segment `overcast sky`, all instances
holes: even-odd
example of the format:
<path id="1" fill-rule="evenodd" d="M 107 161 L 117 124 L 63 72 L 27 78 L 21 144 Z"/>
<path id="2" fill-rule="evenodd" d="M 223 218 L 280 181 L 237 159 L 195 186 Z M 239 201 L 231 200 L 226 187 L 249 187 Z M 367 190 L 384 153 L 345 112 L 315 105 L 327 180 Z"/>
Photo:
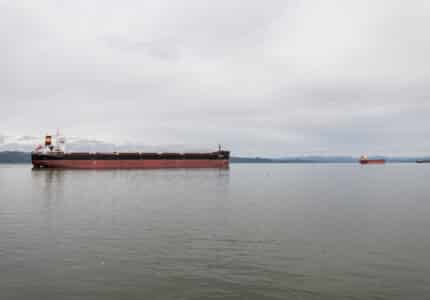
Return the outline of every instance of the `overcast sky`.
<path id="1" fill-rule="evenodd" d="M 238 155 L 284 156 L 301 154 L 340 155 L 380 154 L 393 155 L 430 155 L 430 1 L 426 0 L 326 0 L 258 1 L 214 0 L 62 1 L 38 1 L 0 0 L 0 143 L 5 147 L 28 141 L 60 128 L 66 136 L 118 144 L 150 145 L 183 145 L 210 149 L 221 143 Z"/>

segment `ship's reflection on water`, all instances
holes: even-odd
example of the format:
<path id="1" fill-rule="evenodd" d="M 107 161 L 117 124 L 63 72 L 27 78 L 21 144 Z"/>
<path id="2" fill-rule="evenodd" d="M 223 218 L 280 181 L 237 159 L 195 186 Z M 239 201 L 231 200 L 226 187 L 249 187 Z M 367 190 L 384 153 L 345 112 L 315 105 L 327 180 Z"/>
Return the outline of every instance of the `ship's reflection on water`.
<path id="1" fill-rule="evenodd" d="M 216 223 L 221 223 L 228 211 L 223 209 L 224 203 L 228 199 L 230 176 L 228 170 L 211 169 L 189 170 L 95 170 L 91 171 L 77 170 L 53 170 L 45 169 L 32 172 L 35 195 L 38 195 L 41 207 L 41 213 L 45 218 L 47 226 L 66 226 L 68 231 L 75 232 L 76 236 L 85 236 L 91 233 L 101 233 L 109 239 L 113 239 L 120 235 L 133 236 L 137 239 L 144 239 L 159 226 L 171 228 L 162 232 L 175 232 L 181 228 L 185 231 L 192 227 L 189 223 L 193 214 L 201 216 L 203 225 L 205 218 L 210 218 Z M 211 215 L 216 209 L 218 213 Z M 142 231 L 147 233 L 142 237 Z"/>
<path id="2" fill-rule="evenodd" d="M 184 193 L 188 193 L 193 190 L 198 194 L 206 189 L 210 194 L 219 196 L 220 198 L 227 197 L 230 175 L 229 169 L 169 169 L 147 170 L 81 170 L 59 169 L 47 169 L 33 168 L 31 172 L 33 191 L 46 201 L 44 206 L 50 206 L 51 201 L 56 201 L 63 198 L 68 199 L 71 195 L 80 199 L 92 196 L 97 197 L 117 199 L 119 202 L 122 197 L 130 197 L 130 192 L 135 192 L 140 198 L 157 197 L 162 197 L 162 195 L 168 193 L 172 196 L 171 192 L 175 191 L 174 195 L 177 197 Z"/>
<path id="3" fill-rule="evenodd" d="M 177 178 L 182 178 L 188 180 L 192 179 L 205 180 L 209 180 L 214 183 L 222 185 L 228 183 L 230 173 L 229 168 L 211 169 L 175 169 L 131 170 L 90 170 L 70 169 L 40 168 L 32 168 L 32 174 L 33 182 L 47 190 L 56 189 L 61 189 L 65 179 L 66 180 L 71 177 L 85 177 L 89 179 L 112 178 L 130 181 L 133 181 L 141 179 L 162 180 Z"/>

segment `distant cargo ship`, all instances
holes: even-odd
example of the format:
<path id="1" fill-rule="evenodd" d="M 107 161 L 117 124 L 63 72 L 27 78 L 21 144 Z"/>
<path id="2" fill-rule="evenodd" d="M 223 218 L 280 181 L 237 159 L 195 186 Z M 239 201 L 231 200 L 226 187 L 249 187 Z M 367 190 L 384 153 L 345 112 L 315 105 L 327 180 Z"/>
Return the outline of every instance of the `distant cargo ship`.
<path id="1" fill-rule="evenodd" d="M 360 161 L 359 159 L 360 164 L 384 164 L 386 162 L 385 159 L 369 159 L 367 156 L 364 156 L 360 157 Z"/>
<path id="2" fill-rule="evenodd" d="M 44 146 L 40 145 L 32 152 L 32 163 L 35 168 L 61 168 L 84 169 L 151 169 L 174 168 L 229 168 L 229 162 L 230 152 L 222 150 L 220 145 L 218 151 L 205 153 L 160 153 L 138 152 L 120 152 L 100 153 L 78 152 L 65 153 L 65 138 L 57 135 L 54 146 L 52 135 L 46 135 Z"/>
<path id="3" fill-rule="evenodd" d="M 430 163 L 430 160 L 417 160 L 416 163 Z"/>

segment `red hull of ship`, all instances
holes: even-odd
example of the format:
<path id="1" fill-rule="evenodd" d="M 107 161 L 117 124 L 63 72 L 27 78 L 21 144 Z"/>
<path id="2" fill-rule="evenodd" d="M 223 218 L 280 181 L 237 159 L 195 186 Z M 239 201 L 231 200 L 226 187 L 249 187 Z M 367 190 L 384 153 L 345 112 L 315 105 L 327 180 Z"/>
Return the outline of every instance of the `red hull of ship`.
<path id="1" fill-rule="evenodd" d="M 162 160 L 158 159 L 152 160 L 146 160 L 33 160 L 34 167 L 39 168 L 56 168 L 79 169 L 153 169 L 176 168 L 229 168 L 229 160 L 212 160 L 208 159 L 182 160 Z"/>
<path id="2" fill-rule="evenodd" d="M 366 159 L 368 160 L 360 160 L 360 164 L 384 164 L 385 162 L 385 160 L 381 159 L 376 159 L 372 160 Z"/>

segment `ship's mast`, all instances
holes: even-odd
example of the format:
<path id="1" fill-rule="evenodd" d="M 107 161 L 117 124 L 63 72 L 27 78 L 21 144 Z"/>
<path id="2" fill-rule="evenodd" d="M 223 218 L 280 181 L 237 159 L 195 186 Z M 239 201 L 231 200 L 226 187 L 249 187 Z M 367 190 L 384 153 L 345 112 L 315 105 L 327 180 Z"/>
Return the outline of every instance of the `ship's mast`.
<path id="1" fill-rule="evenodd" d="M 59 130 L 58 128 L 56 134 L 56 138 L 55 151 L 58 152 L 65 152 L 65 137 L 61 135 Z"/>

